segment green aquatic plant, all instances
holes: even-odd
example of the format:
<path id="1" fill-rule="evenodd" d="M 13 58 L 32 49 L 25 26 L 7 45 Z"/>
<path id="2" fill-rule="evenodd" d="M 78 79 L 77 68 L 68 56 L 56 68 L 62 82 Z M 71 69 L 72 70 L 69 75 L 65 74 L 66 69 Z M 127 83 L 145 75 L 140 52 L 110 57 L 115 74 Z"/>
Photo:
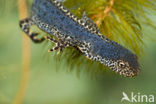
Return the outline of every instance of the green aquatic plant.
<path id="1" fill-rule="evenodd" d="M 89 17 L 97 24 L 100 29 L 101 32 L 109 38 L 119 43 L 128 48 L 138 55 L 140 56 L 143 51 L 142 48 L 143 44 L 144 46 L 143 37 L 145 35 L 149 35 L 143 33 L 143 25 L 147 25 L 152 28 L 156 28 L 156 27 L 150 19 L 149 16 L 151 13 L 155 13 L 156 7 L 156 2 L 154 2 L 154 0 L 108 0 L 76 0 L 78 1 L 70 0 L 66 0 L 64 3 L 66 6 L 68 8 L 76 15 L 81 18 L 82 15 L 84 11 L 86 11 L 88 16 Z"/>
<path id="2" fill-rule="evenodd" d="M 143 46 L 145 45 L 143 39 L 144 37 L 148 37 L 149 35 L 148 33 L 144 32 L 145 28 L 143 27 L 147 26 L 152 29 L 155 29 L 156 27 L 153 23 L 149 16 L 153 14 L 150 13 L 155 13 L 156 7 L 156 2 L 154 2 L 154 0 L 126 0 L 128 1 L 122 0 L 72 0 L 65 0 L 64 3 L 65 7 L 66 7 L 75 15 L 80 18 L 81 18 L 84 11 L 86 12 L 87 16 L 93 20 L 96 23 L 100 30 L 100 32 L 112 40 L 116 41 L 117 42 L 132 51 L 139 56 L 143 55 Z M 106 67 L 97 62 L 92 61 L 87 59 L 83 56 L 77 50 L 73 49 L 66 49 L 66 51 L 65 51 L 59 55 L 56 59 L 59 58 L 59 60 L 64 59 L 66 60 L 65 63 L 70 66 L 69 70 L 71 71 L 76 69 L 79 73 L 80 68 L 81 70 L 86 69 L 88 73 L 88 71 L 91 71 L 94 76 L 97 73 L 103 74 L 104 70 L 105 72 Z"/>

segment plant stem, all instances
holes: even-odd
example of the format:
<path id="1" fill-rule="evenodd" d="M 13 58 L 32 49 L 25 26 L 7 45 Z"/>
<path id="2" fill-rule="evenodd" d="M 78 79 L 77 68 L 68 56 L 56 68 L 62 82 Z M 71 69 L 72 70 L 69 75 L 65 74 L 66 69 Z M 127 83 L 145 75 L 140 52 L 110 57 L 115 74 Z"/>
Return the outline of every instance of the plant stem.
<path id="1" fill-rule="evenodd" d="M 22 38 L 22 64 L 21 62 L 22 66 L 22 69 L 21 80 L 18 91 L 15 98 L 13 102 L 13 104 L 21 104 L 23 102 L 25 94 L 26 94 L 27 86 L 28 88 L 29 77 L 30 61 L 30 41 L 27 36 L 23 33 Z M 26 0 L 18 0 L 19 17 L 21 19 L 25 18 L 26 16 L 27 18 L 27 9 Z"/>

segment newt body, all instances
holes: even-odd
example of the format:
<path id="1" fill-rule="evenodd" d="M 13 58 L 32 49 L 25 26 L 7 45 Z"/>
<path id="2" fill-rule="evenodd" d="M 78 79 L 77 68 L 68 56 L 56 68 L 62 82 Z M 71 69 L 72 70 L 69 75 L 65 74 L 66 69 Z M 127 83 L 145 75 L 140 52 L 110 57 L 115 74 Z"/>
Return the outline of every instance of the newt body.
<path id="1" fill-rule="evenodd" d="M 46 38 L 57 44 L 54 48 L 49 51 L 51 51 L 59 49 L 61 52 L 63 48 L 65 48 L 70 46 L 72 47 L 76 47 L 88 58 L 95 61 L 98 61 L 107 66 L 114 71 L 120 74 L 121 75 L 128 77 L 132 77 L 136 76 L 140 72 L 139 65 L 137 60 L 137 56 L 122 46 L 115 42 L 102 35 L 98 29 L 98 28 L 94 22 L 87 17 L 85 13 L 84 14 L 82 18 L 83 19 L 80 19 L 76 17 L 59 2 L 55 0 L 34 0 L 31 10 L 31 17 L 20 21 L 20 26 L 25 33 L 35 42 L 41 42 L 45 40 L 45 38 L 38 39 L 34 38 L 39 34 L 37 33 L 30 33 L 29 29 L 31 25 L 37 25 L 40 29 L 57 38 L 58 40 L 48 37 Z"/>

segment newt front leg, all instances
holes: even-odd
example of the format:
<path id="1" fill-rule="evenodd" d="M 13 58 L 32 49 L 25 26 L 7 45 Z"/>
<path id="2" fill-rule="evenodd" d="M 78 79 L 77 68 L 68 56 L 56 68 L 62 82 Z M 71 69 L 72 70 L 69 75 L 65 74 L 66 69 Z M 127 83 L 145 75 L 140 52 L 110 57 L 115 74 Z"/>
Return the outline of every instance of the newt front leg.
<path id="1" fill-rule="evenodd" d="M 39 35 L 39 33 L 31 32 L 30 29 L 31 26 L 35 24 L 34 23 L 30 18 L 26 18 L 26 19 L 21 20 L 19 24 L 21 29 L 22 29 L 24 33 L 25 33 L 30 37 L 32 41 L 36 43 L 40 43 L 44 41 L 46 39 L 43 37 L 40 39 L 35 38 Z"/>
<path id="2" fill-rule="evenodd" d="M 47 37 L 45 38 L 52 42 L 56 44 L 55 47 L 54 47 L 47 51 L 49 52 L 53 52 L 51 51 L 58 50 L 59 48 L 58 55 L 61 51 L 62 52 L 63 49 L 69 46 L 69 45 L 64 43 L 60 40 L 55 40 L 55 39 L 51 37 Z"/>

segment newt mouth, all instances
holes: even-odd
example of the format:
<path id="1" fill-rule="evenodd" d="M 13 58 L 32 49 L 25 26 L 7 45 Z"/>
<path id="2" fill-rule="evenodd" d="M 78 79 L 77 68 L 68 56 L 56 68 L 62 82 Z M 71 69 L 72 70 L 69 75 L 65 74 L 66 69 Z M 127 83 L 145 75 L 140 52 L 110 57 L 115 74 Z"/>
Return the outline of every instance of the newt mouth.
<path id="1" fill-rule="evenodd" d="M 139 69 L 134 69 L 130 68 L 129 70 L 117 71 L 116 72 L 125 77 L 132 77 L 132 78 L 140 74 L 140 69 L 138 68 Z"/>

